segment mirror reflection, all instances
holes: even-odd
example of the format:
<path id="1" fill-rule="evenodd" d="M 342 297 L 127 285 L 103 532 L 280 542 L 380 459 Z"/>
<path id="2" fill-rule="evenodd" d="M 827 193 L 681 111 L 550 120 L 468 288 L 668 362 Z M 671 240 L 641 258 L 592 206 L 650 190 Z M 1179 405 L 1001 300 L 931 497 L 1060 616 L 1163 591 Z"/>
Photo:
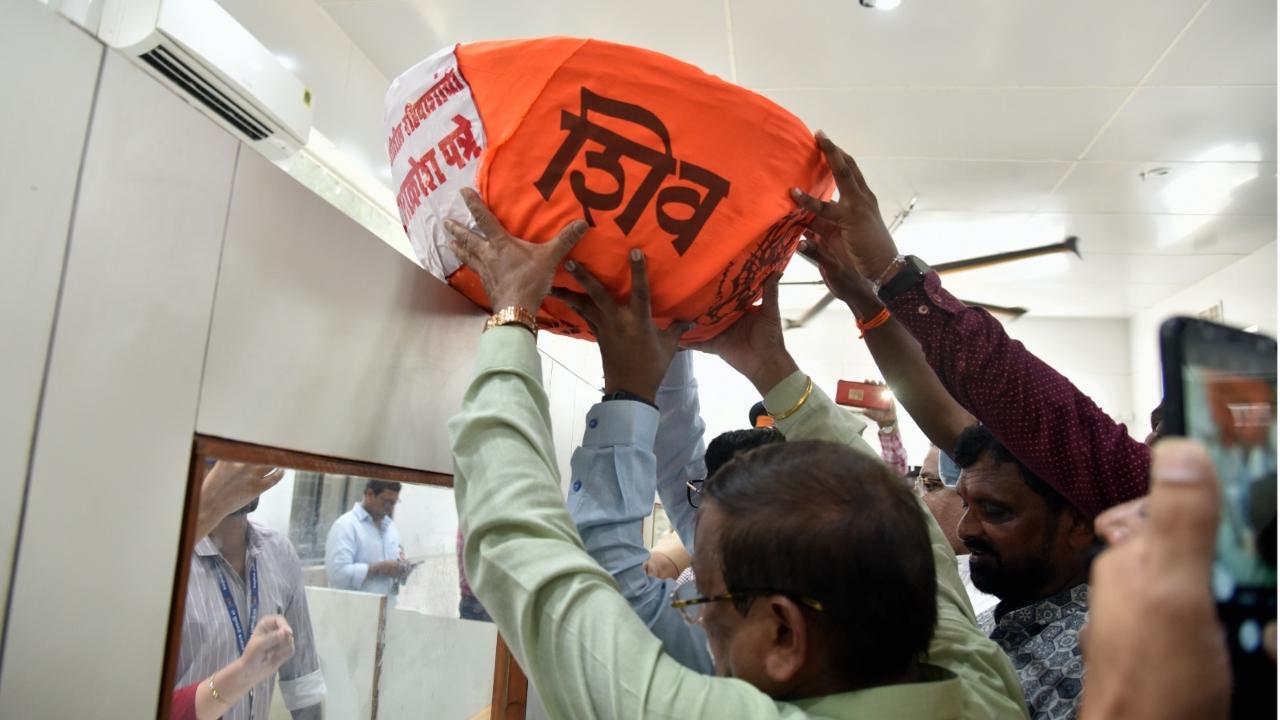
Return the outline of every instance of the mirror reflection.
<path id="1" fill-rule="evenodd" d="M 175 673 L 172 717 L 223 718 L 234 720 L 421 717 L 469 719 L 488 716 L 494 669 L 496 631 L 467 587 L 460 569 L 458 525 L 449 477 L 430 476 L 431 485 L 212 457 L 199 457 L 200 493 Z"/>

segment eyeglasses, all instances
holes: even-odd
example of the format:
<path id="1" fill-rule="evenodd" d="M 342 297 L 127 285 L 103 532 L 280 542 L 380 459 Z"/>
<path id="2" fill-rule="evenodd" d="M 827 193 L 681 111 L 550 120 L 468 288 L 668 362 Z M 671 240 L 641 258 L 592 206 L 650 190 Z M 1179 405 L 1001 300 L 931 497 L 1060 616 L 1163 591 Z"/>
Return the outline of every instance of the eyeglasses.
<path id="1" fill-rule="evenodd" d="M 670 595 L 672 607 L 678 610 L 687 624 L 698 624 L 702 621 L 703 606 L 710 603 L 768 595 L 784 595 L 812 609 L 821 612 L 825 608 L 819 601 L 778 590 L 753 590 L 727 593 L 710 597 L 698 596 L 695 583 L 691 581 L 676 586 Z"/>
<path id="2" fill-rule="evenodd" d="M 699 479 L 686 482 L 686 487 L 687 499 L 691 507 L 698 508 L 705 479 Z"/>

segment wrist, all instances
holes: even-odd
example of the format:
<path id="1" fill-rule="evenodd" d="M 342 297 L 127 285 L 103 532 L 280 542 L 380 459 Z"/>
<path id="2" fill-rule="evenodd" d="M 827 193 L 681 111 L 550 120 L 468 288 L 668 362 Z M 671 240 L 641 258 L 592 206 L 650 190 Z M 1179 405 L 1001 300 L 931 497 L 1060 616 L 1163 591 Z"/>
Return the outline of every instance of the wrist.
<path id="1" fill-rule="evenodd" d="M 858 321 L 865 322 L 876 316 L 885 306 L 876 295 L 870 293 L 860 294 L 845 301 L 847 306 Z"/>
<path id="2" fill-rule="evenodd" d="M 656 392 L 650 393 L 644 393 L 631 391 L 626 385 L 613 385 L 606 383 L 603 392 L 602 402 L 618 400 L 632 400 L 641 402 L 656 408 Z"/>
<path id="3" fill-rule="evenodd" d="M 864 277 L 874 283 L 878 280 L 882 284 L 887 281 L 886 273 L 893 274 L 893 267 L 899 260 L 901 256 L 897 251 L 896 247 L 891 247 L 889 252 L 878 254 L 866 262 L 864 266 L 868 271 Z"/>
<path id="4" fill-rule="evenodd" d="M 213 680 L 225 704 L 231 705 L 236 702 L 230 698 L 238 698 L 251 687 L 255 684 L 248 662 L 244 656 L 240 656 L 225 667 L 214 674 Z"/>
<path id="5" fill-rule="evenodd" d="M 748 378 L 762 397 L 775 387 L 782 381 L 800 369 L 788 352 L 780 355 L 765 362 L 753 373 Z"/>

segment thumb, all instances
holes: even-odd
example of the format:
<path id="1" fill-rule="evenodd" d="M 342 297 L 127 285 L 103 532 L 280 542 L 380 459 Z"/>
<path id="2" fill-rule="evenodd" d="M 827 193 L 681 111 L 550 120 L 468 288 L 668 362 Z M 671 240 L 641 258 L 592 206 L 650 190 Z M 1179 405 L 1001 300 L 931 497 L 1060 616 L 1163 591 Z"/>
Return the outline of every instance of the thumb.
<path id="1" fill-rule="evenodd" d="M 673 321 L 666 329 L 662 331 L 662 334 L 672 341 L 678 342 L 681 337 L 696 327 L 696 323 L 691 321 Z"/>
<path id="2" fill-rule="evenodd" d="M 776 315 L 779 313 L 779 282 L 782 274 L 775 272 L 766 279 L 763 288 L 763 299 L 761 309 L 766 312 Z"/>
<path id="3" fill-rule="evenodd" d="M 556 265 L 561 261 L 576 245 L 586 233 L 588 226 L 585 220 L 578 219 L 570 223 L 553 239 L 552 243 L 556 249 Z"/>
<path id="4" fill-rule="evenodd" d="M 1151 542 L 1152 557 L 1157 566 L 1169 572 L 1185 571 L 1207 580 L 1215 549 L 1216 533 L 1219 521 L 1220 497 L 1215 469 L 1203 448 L 1197 443 L 1182 439 L 1170 438 L 1157 445 L 1153 452 L 1150 491 L 1147 504 Z"/>

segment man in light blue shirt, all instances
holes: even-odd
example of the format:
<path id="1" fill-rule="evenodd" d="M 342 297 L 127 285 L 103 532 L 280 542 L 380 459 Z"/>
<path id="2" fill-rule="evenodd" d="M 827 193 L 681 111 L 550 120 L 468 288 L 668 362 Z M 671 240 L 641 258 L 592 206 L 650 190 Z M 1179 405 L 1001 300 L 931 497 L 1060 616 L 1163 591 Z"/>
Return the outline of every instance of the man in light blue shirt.
<path id="1" fill-rule="evenodd" d="M 686 498 L 686 483 L 705 478 L 703 430 L 696 387 L 692 371 L 692 352 L 681 352 L 676 355 L 655 397 L 659 412 L 644 403 L 627 399 L 601 402 L 589 409 L 584 443 L 574 451 L 571 462 L 571 488 L 567 505 L 589 554 L 615 578 L 622 593 L 653 633 L 664 642 L 667 652 L 684 665 L 707 674 L 714 673 L 702 626 L 687 624 L 668 601 L 675 582 L 648 576 L 642 567 L 649 554 L 641 540 L 642 521 L 652 512 L 655 486 L 669 518 L 682 543 L 692 552 L 695 511 Z"/>
<path id="2" fill-rule="evenodd" d="M 334 522 L 327 536 L 325 565 L 329 586 L 333 588 L 389 595 L 389 602 L 394 603 L 394 593 L 398 587 L 398 581 L 406 577 L 412 568 L 405 560 L 397 528 L 392 517 L 401 487 L 399 482 L 368 480 L 362 500 Z"/>

